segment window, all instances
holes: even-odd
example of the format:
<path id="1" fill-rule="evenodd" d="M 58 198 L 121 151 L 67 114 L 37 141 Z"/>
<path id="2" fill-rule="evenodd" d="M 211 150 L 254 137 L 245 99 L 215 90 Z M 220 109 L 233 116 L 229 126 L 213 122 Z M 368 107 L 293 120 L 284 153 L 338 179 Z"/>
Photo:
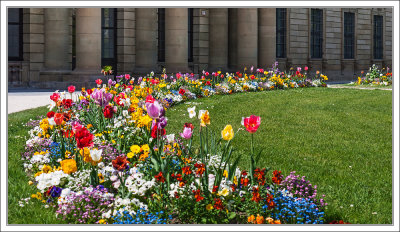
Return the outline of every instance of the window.
<path id="1" fill-rule="evenodd" d="M 158 61 L 161 62 L 165 62 L 165 8 L 159 8 L 158 11 Z"/>
<path id="2" fill-rule="evenodd" d="M 102 66 L 112 66 L 114 73 L 116 73 L 116 8 L 102 8 L 102 14 L 101 21 L 102 31 L 101 46 Z"/>
<path id="3" fill-rule="evenodd" d="M 285 58 L 286 56 L 286 8 L 277 8 L 276 11 L 276 57 L 279 58 Z"/>
<path id="4" fill-rule="evenodd" d="M 375 15 L 374 16 L 374 45 L 373 49 L 374 53 L 374 59 L 383 59 L 383 16 Z"/>
<path id="5" fill-rule="evenodd" d="M 23 55 L 22 51 L 23 45 L 22 40 L 23 36 L 23 32 L 22 28 L 23 24 L 22 15 L 23 17 L 22 8 L 9 8 L 8 11 L 8 60 L 13 61 L 20 61 L 23 59 Z"/>
<path id="6" fill-rule="evenodd" d="M 311 12 L 311 58 L 322 58 L 322 51 L 323 21 L 323 11 L 319 9 L 312 9 Z"/>
<path id="7" fill-rule="evenodd" d="M 72 69 L 73 71 L 76 67 L 76 8 L 73 8 L 72 13 Z"/>
<path id="8" fill-rule="evenodd" d="M 345 12 L 344 15 L 344 59 L 354 59 L 354 46 L 355 34 L 354 36 L 355 28 L 355 14 L 350 12 Z"/>
<path id="9" fill-rule="evenodd" d="M 188 62 L 193 62 L 193 8 L 189 8 L 188 11 Z"/>

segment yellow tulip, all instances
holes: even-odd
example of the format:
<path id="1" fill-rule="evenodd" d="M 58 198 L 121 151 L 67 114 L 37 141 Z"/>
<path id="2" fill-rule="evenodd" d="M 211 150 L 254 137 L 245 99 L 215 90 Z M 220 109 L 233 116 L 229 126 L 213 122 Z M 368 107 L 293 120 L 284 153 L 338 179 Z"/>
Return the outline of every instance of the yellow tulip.
<path id="1" fill-rule="evenodd" d="M 227 141 L 231 140 L 233 138 L 234 134 L 234 133 L 233 129 L 231 125 L 228 125 L 222 130 L 221 135 L 222 133 L 222 138 Z"/>

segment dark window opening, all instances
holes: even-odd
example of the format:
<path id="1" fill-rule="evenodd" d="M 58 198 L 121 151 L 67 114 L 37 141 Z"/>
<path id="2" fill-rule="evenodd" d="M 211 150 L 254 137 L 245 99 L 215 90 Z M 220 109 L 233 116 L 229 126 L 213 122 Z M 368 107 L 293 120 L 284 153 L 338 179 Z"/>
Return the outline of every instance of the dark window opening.
<path id="1" fill-rule="evenodd" d="M 354 53 L 355 27 L 355 14 L 350 12 L 345 12 L 344 15 L 344 59 L 354 59 Z"/>
<path id="2" fill-rule="evenodd" d="M 102 55 L 101 63 L 102 67 L 107 66 L 112 66 L 113 72 L 115 76 L 117 72 L 116 67 L 117 62 L 116 61 L 116 35 L 117 29 L 116 25 L 117 9 L 113 8 L 102 8 L 101 27 L 102 27 L 101 34 L 102 32 L 101 45 L 101 57 Z"/>
<path id="3" fill-rule="evenodd" d="M 320 9 L 311 9 L 311 58 L 322 58 L 323 30 L 323 11 Z"/>
<path id="4" fill-rule="evenodd" d="M 286 15 L 287 11 L 286 8 L 277 8 L 276 11 L 276 57 L 279 58 L 285 58 L 286 56 Z"/>
<path id="5" fill-rule="evenodd" d="M 23 12 L 22 8 L 9 8 L 8 11 L 8 60 L 13 61 L 19 61 L 23 60 Z"/>
<path id="6" fill-rule="evenodd" d="M 72 14 L 72 69 L 73 71 L 76 67 L 76 9 L 73 9 Z"/>
<path id="7" fill-rule="evenodd" d="M 374 59 L 383 59 L 383 16 L 375 15 L 374 16 L 374 45 L 373 49 L 374 53 Z"/>
<path id="8" fill-rule="evenodd" d="M 165 62 L 165 8 L 159 8 L 158 11 L 158 61 L 161 62 Z"/>
<path id="9" fill-rule="evenodd" d="M 193 62 L 193 8 L 189 8 L 188 11 L 188 62 Z"/>

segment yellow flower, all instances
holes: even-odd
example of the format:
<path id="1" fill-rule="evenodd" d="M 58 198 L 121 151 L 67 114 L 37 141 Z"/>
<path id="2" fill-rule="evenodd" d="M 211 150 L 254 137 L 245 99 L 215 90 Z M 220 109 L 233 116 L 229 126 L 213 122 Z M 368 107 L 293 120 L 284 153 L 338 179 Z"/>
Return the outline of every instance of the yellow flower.
<path id="1" fill-rule="evenodd" d="M 227 141 L 229 141 L 233 138 L 234 134 L 234 133 L 233 129 L 231 125 L 228 125 L 222 130 L 221 135 L 222 133 L 222 138 Z"/>
<path id="2" fill-rule="evenodd" d="M 94 126 L 92 124 L 88 124 L 87 127 L 87 129 L 89 129 Z"/>
<path id="3" fill-rule="evenodd" d="M 106 219 L 101 219 L 97 222 L 100 224 L 106 224 L 108 223 L 104 220 Z"/>
<path id="4" fill-rule="evenodd" d="M 220 196 L 225 196 L 229 195 L 229 190 L 226 188 L 222 189 L 224 190 L 219 191 L 217 195 Z"/>
<path id="5" fill-rule="evenodd" d="M 51 166 L 45 164 L 42 168 L 42 170 L 44 173 L 48 173 L 53 171 L 51 167 Z"/>
<path id="6" fill-rule="evenodd" d="M 203 127 L 205 127 L 205 126 L 210 124 L 210 119 L 208 110 L 200 110 L 199 113 L 199 118 L 201 121 L 200 125 Z"/>
<path id="7" fill-rule="evenodd" d="M 149 152 L 150 150 L 150 149 L 148 144 L 145 144 L 141 146 L 141 149 L 145 152 Z"/>
<path id="8" fill-rule="evenodd" d="M 141 161 L 145 161 L 149 156 L 149 152 L 145 152 L 139 156 L 139 160 Z"/>
<path id="9" fill-rule="evenodd" d="M 134 157 L 134 153 L 133 152 L 129 152 L 128 154 L 127 152 L 127 158 L 133 158 Z"/>
<path id="10" fill-rule="evenodd" d="M 224 177 L 228 177 L 228 171 L 226 170 L 224 170 L 223 175 Z"/>
<path id="11" fill-rule="evenodd" d="M 69 158 L 71 154 L 71 152 L 67 151 L 65 151 L 65 158 Z"/>
<path id="12" fill-rule="evenodd" d="M 65 172 L 63 173 L 69 174 L 73 173 L 77 171 L 76 161 L 73 159 L 65 159 L 67 160 L 62 160 L 60 163 L 63 171 Z"/>
<path id="13" fill-rule="evenodd" d="M 213 209 L 213 205 L 212 204 L 208 204 L 206 207 L 207 210 L 212 210 Z"/>
<path id="14" fill-rule="evenodd" d="M 31 185 L 34 183 L 32 181 L 28 181 L 28 184 Z"/>

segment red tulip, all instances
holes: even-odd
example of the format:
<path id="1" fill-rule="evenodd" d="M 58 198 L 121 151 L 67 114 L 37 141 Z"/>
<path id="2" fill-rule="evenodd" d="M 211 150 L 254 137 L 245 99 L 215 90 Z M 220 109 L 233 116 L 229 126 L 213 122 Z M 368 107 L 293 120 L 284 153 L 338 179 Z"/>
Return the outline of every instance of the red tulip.
<path id="1" fill-rule="evenodd" d="M 258 116 L 252 115 L 249 117 L 244 118 L 244 126 L 245 126 L 247 131 L 251 133 L 255 133 L 257 131 L 261 121 L 261 118 Z"/>
<path id="2" fill-rule="evenodd" d="M 71 93 L 75 92 L 76 88 L 76 87 L 72 85 L 68 87 L 68 92 Z"/>
<path id="3" fill-rule="evenodd" d="M 56 125 L 61 125 L 63 121 L 64 117 L 64 115 L 60 113 L 55 113 L 54 118 L 54 122 L 55 120 Z"/>
<path id="4" fill-rule="evenodd" d="M 103 111 L 104 117 L 107 118 L 112 118 L 114 113 L 113 108 L 112 106 L 108 105 L 103 109 Z"/>

